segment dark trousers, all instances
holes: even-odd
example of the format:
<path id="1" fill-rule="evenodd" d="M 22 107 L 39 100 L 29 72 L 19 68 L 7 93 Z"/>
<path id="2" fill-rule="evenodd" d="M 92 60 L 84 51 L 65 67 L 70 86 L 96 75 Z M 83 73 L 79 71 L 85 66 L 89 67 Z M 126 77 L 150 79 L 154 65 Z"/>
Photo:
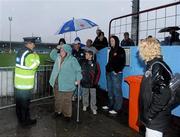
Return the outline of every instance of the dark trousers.
<path id="1" fill-rule="evenodd" d="M 27 121 L 30 120 L 30 115 L 29 108 L 31 96 L 31 91 L 33 90 L 25 90 L 15 89 L 16 91 L 16 114 L 19 122 L 22 123 Z"/>

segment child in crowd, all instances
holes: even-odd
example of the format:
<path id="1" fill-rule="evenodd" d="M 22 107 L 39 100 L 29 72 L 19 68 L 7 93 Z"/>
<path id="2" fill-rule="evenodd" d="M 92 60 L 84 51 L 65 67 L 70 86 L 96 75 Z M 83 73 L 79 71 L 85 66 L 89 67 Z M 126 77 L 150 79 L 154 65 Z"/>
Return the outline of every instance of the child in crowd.
<path id="1" fill-rule="evenodd" d="M 86 111 L 88 106 L 89 106 L 89 93 L 90 95 L 90 106 L 93 113 L 95 115 L 97 114 L 96 97 L 96 87 L 98 83 L 100 76 L 100 71 L 99 64 L 93 60 L 93 52 L 91 51 L 86 51 L 85 54 L 85 59 L 82 63 L 81 68 L 82 66 L 82 75 L 83 77 L 81 81 L 82 90 L 83 100 L 83 111 Z"/>

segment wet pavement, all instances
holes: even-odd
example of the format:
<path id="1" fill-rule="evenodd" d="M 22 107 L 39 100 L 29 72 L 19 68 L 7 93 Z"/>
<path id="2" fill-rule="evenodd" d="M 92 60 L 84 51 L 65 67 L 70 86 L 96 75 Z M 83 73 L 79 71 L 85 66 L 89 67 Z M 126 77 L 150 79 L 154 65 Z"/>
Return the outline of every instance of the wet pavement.
<path id="1" fill-rule="evenodd" d="M 115 117 L 114 116 L 110 116 L 107 112 L 101 111 L 99 110 L 97 116 L 93 115 L 91 111 L 84 112 L 80 111 L 80 121 L 78 124 L 76 121 L 76 102 L 73 103 L 73 116 L 71 121 L 67 122 L 63 117 L 57 118 L 56 119 L 52 117 L 54 108 L 53 101 L 53 99 L 47 99 L 49 100 L 40 101 L 32 104 L 31 107 L 31 111 L 32 117 L 36 117 L 37 119 L 37 124 L 33 126 L 26 127 L 22 127 L 18 124 L 16 120 L 15 109 L 13 108 L 6 109 L 2 110 L 0 110 L 0 137 L 143 137 L 143 136 L 128 127 L 128 119 L 127 112 L 123 112 L 122 114 Z M 171 129 L 167 131 L 171 134 L 170 135 L 166 137 L 180 137 L 178 133 L 180 130 L 179 126 Z"/>

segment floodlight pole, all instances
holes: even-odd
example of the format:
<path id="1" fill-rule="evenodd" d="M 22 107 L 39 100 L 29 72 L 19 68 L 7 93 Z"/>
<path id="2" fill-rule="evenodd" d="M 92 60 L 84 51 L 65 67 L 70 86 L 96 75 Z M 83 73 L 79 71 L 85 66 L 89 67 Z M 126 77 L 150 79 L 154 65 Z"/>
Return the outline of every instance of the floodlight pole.
<path id="1" fill-rule="evenodd" d="M 133 15 L 132 18 L 131 33 L 131 37 L 134 41 L 136 45 L 138 45 L 139 37 L 139 14 L 137 15 Z M 138 13 L 139 12 L 140 4 L 140 0 L 132 0 L 132 13 Z"/>
<path id="2" fill-rule="evenodd" d="M 11 49 L 11 27 L 12 17 L 8 17 L 9 21 L 10 29 L 10 37 L 9 35 L 10 41 L 10 52 L 9 50 L 10 54 L 12 50 Z"/>

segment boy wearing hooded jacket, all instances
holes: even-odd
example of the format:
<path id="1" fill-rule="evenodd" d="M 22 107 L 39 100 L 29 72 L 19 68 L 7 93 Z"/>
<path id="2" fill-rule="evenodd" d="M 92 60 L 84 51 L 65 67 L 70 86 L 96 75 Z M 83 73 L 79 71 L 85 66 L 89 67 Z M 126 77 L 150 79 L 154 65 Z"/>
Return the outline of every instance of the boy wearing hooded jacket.
<path id="1" fill-rule="evenodd" d="M 82 73 L 83 77 L 81 81 L 82 90 L 83 100 L 83 111 L 86 111 L 88 106 L 89 106 L 89 93 L 90 95 L 90 106 L 93 113 L 95 115 L 97 114 L 96 97 L 96 89 L 100 76 L 100 71 L 99 64 L 93 60 L 93 52 L 91 51 L 86 51 L 85 54 L 85 59 L 82 63 L 81 65 L 82 69 Z"/>

